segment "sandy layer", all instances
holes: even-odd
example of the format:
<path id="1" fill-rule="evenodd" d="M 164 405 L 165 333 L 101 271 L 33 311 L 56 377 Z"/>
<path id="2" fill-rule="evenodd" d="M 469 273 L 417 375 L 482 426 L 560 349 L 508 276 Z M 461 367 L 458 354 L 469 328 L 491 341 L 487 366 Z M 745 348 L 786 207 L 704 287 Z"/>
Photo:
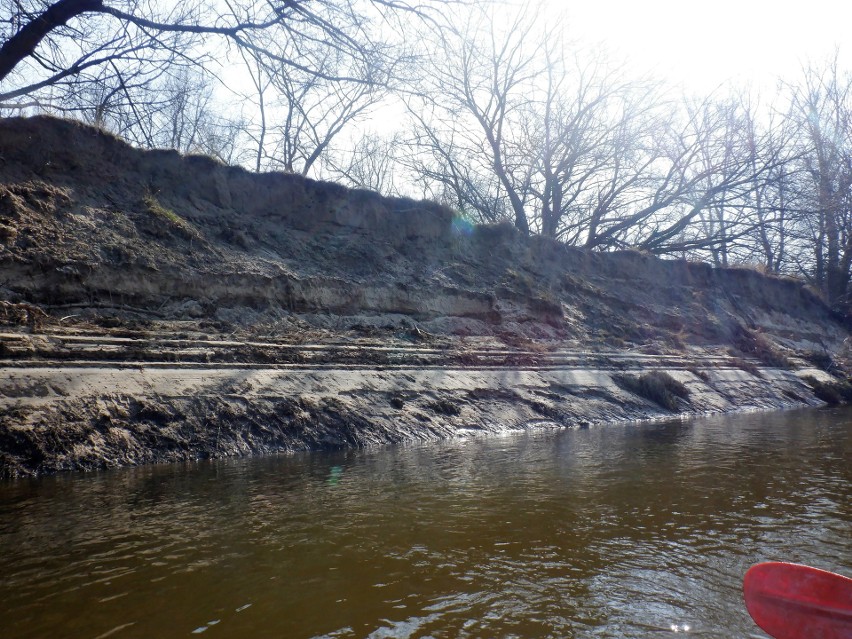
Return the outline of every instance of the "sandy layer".
<path id="1" fill-rule="evenodd" d="M 776 409 L 823 403 L 813 393 L 811 380 L 833 381 L 824 371 L 803 366 L 794 371 L 765 367 L 705 350 L 682 356 L 560 350 L 546 353 L 481 347 L 464 352 L 435 348 L 306 343 L 292 349 L 315 356 L 319 363 L 194 362 L 77 360 L 70 361 L 19 359 L 0 371 L 0 473 L 6 476 L 213 457 L 390 444 L 536 428 L 588 427 L 612 422 L 715 412 Z M 681 395 L 669 396 L 673 404 L 625 385 L 625 379 L 639 379 L 653 372 L 682 385 Z M 205 347 L 196 342 L 181 340 L 186 357 Z M 22 334 L 4 334 L 6 344 L 33 339 Z M 111 345 L 66 335 L 92 349 Z M 63 342 L 59 334 L 38 337 L 56 346 Z M 89 356 L 115 356 L 115 351 L 89 350 Z M 432 363 L 411 365 L 404 361 L 432 357 Z M 210 340 L 206 348 L 223 347 L 222 341 Z M 226 345 L 234 350 L 246 345 L 232 340 Z M 388 364 L 389 353 L 403 362 Z M 379 366 L 368 363 L 376 358 L 385 362 Z"/>

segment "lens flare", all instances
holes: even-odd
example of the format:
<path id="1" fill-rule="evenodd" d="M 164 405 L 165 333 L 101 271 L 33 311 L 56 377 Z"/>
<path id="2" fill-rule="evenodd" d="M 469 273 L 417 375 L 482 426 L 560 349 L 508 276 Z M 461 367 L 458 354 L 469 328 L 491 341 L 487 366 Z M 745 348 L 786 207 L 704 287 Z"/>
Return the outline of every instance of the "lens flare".
<path id="1" fill-rule="evenodd" d="M 459 236 L 469 236 L 473 233 L 474 225 L 467 220 L 458 215 L 453 218 L 451 225 L 453 234 Z"/>

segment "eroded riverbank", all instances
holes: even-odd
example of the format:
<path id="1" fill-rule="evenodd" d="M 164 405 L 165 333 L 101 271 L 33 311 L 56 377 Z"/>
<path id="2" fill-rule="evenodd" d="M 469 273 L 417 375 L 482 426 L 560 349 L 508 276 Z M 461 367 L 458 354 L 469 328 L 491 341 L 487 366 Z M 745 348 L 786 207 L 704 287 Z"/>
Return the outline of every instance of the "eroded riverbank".
<path id="1" fill-rule="evenodd" d="M 837 384 L 836 378 L 810 365 L 784 370 L 733 357 L 718 349 L 694 349 L 676 356 L 612 350 L 586 351 L 566 349 L 528 351 L 480 341 L 466 344 L 444 340 L 425 345 L 398 339 L 394 347 L 364 338 L 327 344 L 194 339 L 186 336 L 163 343 L 156 359 L 157 340 L 51 332 L 36 336 L 11 333 L 1 335 L 6 344 L 17 344 L 23 355 L 0 368 L 0 468 L 5 476 L 161 462 L 428 441 L 475 433 L 491 433 L 541 428 L 582 428 L 600 424 L 687 414 L 779 409 L 824 403 L 817 395 L 819 385 Z M 279 363 L 239 361 L 245 349 L 281 352 Z M 25 357 L 24 343 L 38 343 L 63 357 L 35 359 Z M 120 353 L 147 358 L 121 362 Z M 215 361 L 228 351 L 235 353 L 229 362 Z"/>
<path id="2" fill-rule="evenodd" d="M 510 225 L 473 226 L 444 205 L 379 195 L 286 173 L 255 174 L 205 158 L 134 149 L 102 131 L 63 120 L 41 117 L 0 119 L 0 367 L 0 476 L 238 455 L 422 441 L 476 432 L 587 425 L 685 414 L 776 409 L 850 400 L 849 325 L 801 282 L 742 268 L 718 268 L 686 260 L 662 260 L 634 250 L 599 253 L 517 233 Z"/>

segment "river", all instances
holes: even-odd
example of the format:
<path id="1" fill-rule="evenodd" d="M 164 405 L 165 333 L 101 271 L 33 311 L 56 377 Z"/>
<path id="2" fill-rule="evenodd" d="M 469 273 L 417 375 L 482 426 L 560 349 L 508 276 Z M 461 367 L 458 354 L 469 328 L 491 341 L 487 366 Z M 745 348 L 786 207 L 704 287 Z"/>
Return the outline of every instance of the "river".
<path id="1" fill-rule="evenodd" d="M 741 579 L 748 566 L 763 560 L 795 561 L 849 574 L 852 570 L 852 409 L 827 409 L 727 416 L 474 438 L 421 446 L 156 466 L 0 483 L 0 635 L 4 638 L 206 637 L 416 637 L 420 638 L 545 637 L 765 637 L 750 621 L 741 599 Z"/>

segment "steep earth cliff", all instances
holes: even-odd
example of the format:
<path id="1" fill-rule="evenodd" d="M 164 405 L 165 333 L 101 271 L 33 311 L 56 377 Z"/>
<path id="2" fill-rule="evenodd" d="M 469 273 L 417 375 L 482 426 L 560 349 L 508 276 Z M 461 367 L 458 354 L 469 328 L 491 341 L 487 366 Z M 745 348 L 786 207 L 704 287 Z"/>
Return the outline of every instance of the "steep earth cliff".
<path id="1" fill-rule="evenodd" d="M 749 269 L 715 269 L 700 263 L 659 259 L 635 252 L 593 253 L 519 235 L 507 226 L 474 227 L 440 205 L 381 196 L 286 174 L 255 174 L 202 157 L 184 157 L 172 151 L 140 151 L 99 130 L 66 121 L 41 117 L 0 121 L 0 476 L 203 457 L 427 440 L 469 433 L 538 427 L 569 427 L 696 412 L 779 408 L 847 400 L 845 344 L 849 333 L 818 297 L 795 281 L 768 277 Z"/>

